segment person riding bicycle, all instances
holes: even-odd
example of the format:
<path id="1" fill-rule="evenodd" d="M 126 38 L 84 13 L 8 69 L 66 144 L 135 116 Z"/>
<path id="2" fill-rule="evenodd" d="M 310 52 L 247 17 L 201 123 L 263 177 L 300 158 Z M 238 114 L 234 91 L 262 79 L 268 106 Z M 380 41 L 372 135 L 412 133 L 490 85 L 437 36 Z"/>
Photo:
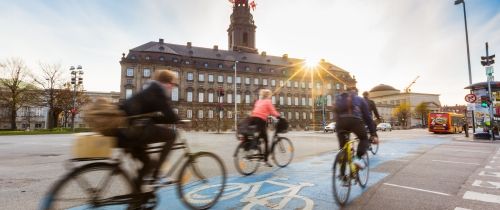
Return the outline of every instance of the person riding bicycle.
<path id="1" fill-rule="evenodd" d="M 365 125 L 367 125 L 370 133 L 370 137 L 374 142 L 378 142 L 378 139 L 374 122 L 368 106 L 364 99 L 357 95 L 357 89 L 354 87 L 350 87 L 347 92 L 343 93 L 337 97 L 334 109 L 337 133 L 339 144 L 341 149 L 347 141 L 349 132 L 354 133 L 358 138 L 360 140 L 358 146 L 356 156 L 353 162 L 357 167 L 361 169 L 365 167 L 362 157 L 366 153 L 369 146 L 369 140 L 366 132 Z"/>
<path id="2" fill-rule="evenodd" d="M 177 76 L 173 71 L 167 70 L 156 70 L 153 76 L 153 80 L 146 83 L 146 88 L 140 92 L 125 101 L 120 107 L 124 111 L 127 116 L 131 116 L 157 112 L 161 112 L 163 116 L 151 118 L 152 123 L 139 123 L 135 126 L 133 121 L 129 127 L 120 129 L 118 133 L 118 147 L 124 148 L 131 152 L 133 156 L 142 162 L 143 166 L 139 170 L 137 180 L 136 187 L 140 187 L 144 175 L 151 171 L 151 167 L 155 167 L 145 150 L 147 145 L 151 143 L 164 142 L 163 150 L 161 155 L 164 159 L 171 149 L 176 137 L 176 132 L 172 129 L 168 128 L 160 124 L 172 124 L 181 120 L 173 110 L 170 104 L 171 99 L 169 95 L 173 86 L 177 83 Z"/>
<path id="3" fill-rule="evenodd" d="M 265 164 L 270 167 L 272 166 L 268 161 L 268 138 L 266 124 L 269 114 L 275 117 L 279 117 L 280 115 L 276 110 L 274 106 L 271 101 L 272 93 L 269 89 L 261 89 L 259 92 L 259 99 L 254 104 L 254 106 L 250 116 L 250 125 L 256 125 L 259 132 L 259 138 L 263 138 L 265 146 L 264 157 Z"/>
<path id="4" fill-rule="evenodd" d="M 380 123 L 381 122 L 381 118 L 378 112 L 375 102 L 369 98 L 369 92 L 365 91 L 363 93 L 363 97 L 368 105 L 369 107 L 369 112 L 374 114 L 375 118 L 376 118 L 376 122 Z"/>

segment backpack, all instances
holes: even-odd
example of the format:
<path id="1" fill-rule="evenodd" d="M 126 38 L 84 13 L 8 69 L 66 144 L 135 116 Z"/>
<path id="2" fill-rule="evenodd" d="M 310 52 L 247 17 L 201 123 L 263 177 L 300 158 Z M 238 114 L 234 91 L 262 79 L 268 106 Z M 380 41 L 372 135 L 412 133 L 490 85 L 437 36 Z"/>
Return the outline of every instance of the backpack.
<path id="1" fill-rule="evenodd" d="M 119 108 L 118 105 L 114 104 L 110 101 L 104 98 L 99 98 L 94 102 L 89 104 L 84 107 L 82 117 L 84 122 L 89 125 L 92 130 L 101 134 L 109 136 L 114 136 L 114 132 L 119 128 L 127 126 L 127 119 L 124 111 Z"/>

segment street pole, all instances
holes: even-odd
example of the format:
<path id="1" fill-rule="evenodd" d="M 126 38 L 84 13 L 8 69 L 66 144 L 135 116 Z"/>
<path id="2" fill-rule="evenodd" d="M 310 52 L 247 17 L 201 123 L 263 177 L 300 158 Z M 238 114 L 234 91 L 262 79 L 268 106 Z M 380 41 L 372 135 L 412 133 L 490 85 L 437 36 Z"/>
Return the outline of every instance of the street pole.
<path id="1" fill-rule="evenodd" d="M 83 82 L 83 76 L 82 78 L 83 73 L 82 66 L 80 65 L 78 65 L 76 69 L 74 66 L 69 67 L 72 75 L 71 81 L 71 85 L 72 83 L 74 88 L 73 91 L 73 104 L 71 112 L 72 116 L 72 120 L 71 127 L 73 132 L 75 132 L 75 125 L 76 105 L 76 92 L 77 86 L 82 84 Z"/>
<path id="2" fill-rule="evenodd" d="M 465 0 L 455 0 L 455 5 L 457 5 L 461 3 L 463 5 L 464 19 L 465 26 L 466 40 L 467 53 L 468 65 L 469 82 L 469 86 L 472 85 L 471 67 L 470 58 L 469 44 L 468 37 L 468 31 L 466 15 L 465 2 Z M 476 123 L 475 121 L 474 110 L 471 110 L 472 118 L 473 127 L 472 125 L 473 130 L 473 133 L 475 133 L 475 129 Z M 471 87 L 470 92 L 472 95 L 473 93 L 473 91 Z M 468 126 L 467 124 L 467 128 L 468 130 Z"/>
<path id="3" fill-rule="evenodd" d="M 490 140 L 492 141 L 494 140 L 493 123 L 493 105 L 492 103 L 488 103 L 489 105 L 488 109 L 490 116 L 490 130 L 489 128 L 490 136 Z M 492 98 L 491 83 L 493 72 L 487 72 L 487 76 L 488 90 L 489 99 L 491 102 Z M 485 43 L 486 49 L 486 58 L 487 60 L 489 56 L 488 47 L 488 42 Z M 487 69 L 487 66 L 486 67 Z"/>
<path id="4" fill-rule="evenodd" d="M 237 75 L 237 67 L 238 61 L 235 61 L 234 68 L 234 99 L 235 106 L 234 107 L 235 112 L 234 114 L 235 122 L 234 120 L 235 131 L 237 134 L 237 103 L 236 99 L 237 89 L 236 81 Z"/>

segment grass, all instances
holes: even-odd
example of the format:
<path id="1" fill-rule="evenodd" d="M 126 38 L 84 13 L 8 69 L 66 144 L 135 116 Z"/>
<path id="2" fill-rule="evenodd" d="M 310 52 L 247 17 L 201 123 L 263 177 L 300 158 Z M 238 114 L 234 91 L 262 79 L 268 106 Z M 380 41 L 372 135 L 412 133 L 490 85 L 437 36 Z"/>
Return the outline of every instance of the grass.
<path id="1" fill-rule="evenodd" d="M 88 132 L 91 130 L 87 128 L 76 128 L 74 133 L 71 128 L 56 128 L 54 129 L 39 129 L 30 131 L 16 130 L 8 130 L 0 131 L 0 136 L 15 135 L 32 135 L 51 134 L 67 134 L 83 132 Z"/>

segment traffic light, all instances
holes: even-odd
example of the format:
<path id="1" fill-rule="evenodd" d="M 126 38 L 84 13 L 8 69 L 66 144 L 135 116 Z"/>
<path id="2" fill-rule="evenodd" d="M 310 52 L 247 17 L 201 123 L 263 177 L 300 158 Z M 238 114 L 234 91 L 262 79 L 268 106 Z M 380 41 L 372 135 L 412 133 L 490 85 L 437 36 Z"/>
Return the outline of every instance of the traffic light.
<path id="1" fill-rule="evenodd" d="M 484 66 L 489 66 L 495 63 L 494 59 L 495 57 L 495 55 L 491 55 L 489 56 L 481 56 L 481 64 Z"/>
<path id="2" fill-rule="evenodd" d="M 488 107 L 490 104 L 490 98 L 487 96 L 481 96 L 481 106 L 484 107 Z"/>

